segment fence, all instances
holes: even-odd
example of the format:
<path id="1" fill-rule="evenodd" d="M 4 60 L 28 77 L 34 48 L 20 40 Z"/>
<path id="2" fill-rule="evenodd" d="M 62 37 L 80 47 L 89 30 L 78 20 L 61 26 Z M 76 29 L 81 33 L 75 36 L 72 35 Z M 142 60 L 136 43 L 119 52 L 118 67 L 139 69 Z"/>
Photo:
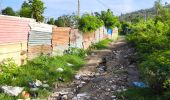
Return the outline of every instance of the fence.
<path id="1" fill-rule="evenodd" d="M 106 38 L 111 38 L 116 39 L 118 34 L 118 30 L 117 28 L 111 29 L 111 33 L 104 27 L 98 28 L 95 32 L 85 33 L 80 32 L 78 29 L 72 29 L 68 27 L 58 27 L 36 22 L 32 19 L 16 17 L 6 16 L 0 15 L 0 62 L 7 58 L 13 58 L 18 65 L 23 64 L 25 63 L 27 58 L 30 59 L 34 58 L 40 55 L 40 54 L 57 55 L 63 55 L 64 51 L 68 50 L 70 48 L 69 47 L 86 49 L 91 45 L 100 41 Z"/>

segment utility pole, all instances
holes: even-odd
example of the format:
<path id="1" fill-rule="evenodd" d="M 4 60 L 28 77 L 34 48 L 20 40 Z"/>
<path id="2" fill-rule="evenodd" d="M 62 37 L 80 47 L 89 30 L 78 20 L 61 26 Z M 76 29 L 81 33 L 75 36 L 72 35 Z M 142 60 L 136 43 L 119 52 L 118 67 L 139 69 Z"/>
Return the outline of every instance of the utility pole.
<path id="1" fill-rule="evenodd" d="M 80 17 L 80 0 L 78 0 L 78 17 Z"/>

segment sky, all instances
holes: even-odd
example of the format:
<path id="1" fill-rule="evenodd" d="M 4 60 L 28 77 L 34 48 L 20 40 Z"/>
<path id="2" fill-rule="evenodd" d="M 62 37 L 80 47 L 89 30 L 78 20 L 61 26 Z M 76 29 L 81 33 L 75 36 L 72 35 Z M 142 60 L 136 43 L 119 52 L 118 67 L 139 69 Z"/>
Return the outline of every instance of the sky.
<path id="1" fill-rule="evenodd" d="M 86 12 L 90 12 L 88 13 L 95 12 L 99 12 L 103 10 L 107 10 L 108 8 L 112 10 L 115 15 L 119 15 L 122 13 L 126 13 L 142 9 L 154 7 L 153 6 L 155 0 L 80 0 L 80 13 L 82 14 Z M 57 17 L 62 15 L 65 14 L 77 13 L 77 5 L 78 0 L 41 0 L 45 3 L 46 9 L 44 15 L 44 16 L 49 17 Z M 12 7 L 15 11 L 19 10 L 24 0 L 0 0 L 0 9 L 3 9 L 8 6 Z M 162 0 L 163 3 L 168 2 L 170 5 L 170 0 Z"/>

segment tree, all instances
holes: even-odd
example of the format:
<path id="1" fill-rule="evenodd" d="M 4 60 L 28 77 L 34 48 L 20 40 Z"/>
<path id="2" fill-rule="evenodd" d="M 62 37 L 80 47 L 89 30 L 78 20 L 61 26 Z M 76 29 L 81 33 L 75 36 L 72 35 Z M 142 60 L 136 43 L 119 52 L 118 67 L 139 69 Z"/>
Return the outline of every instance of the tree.
<path id="1" fill-rule="evenodd" d="M 32 17 L 32 11 L 31 6 L 28 2 L 24 1 L 19 12 L 19 14 L 21 17 L 25 17 L 30 18 Z"/>
<path id="2" fill-rule="evenodd" d="M 50 20 L 46 23 L 53 25 L 55 24 L 55 22 L 54 18 L 50 18 Z"/>
<path id="3" fill-rule="evenodd" d="M 101 11 L 101 14 L 97 13 L 95 13 L 96 16 L 102 20 L 103 20 L 105 27 L 110 28 L 114 28 L 115 26 L 119 27 L 120 25 L 119 20 L 118 22 L 118 17 L 114 16 L 112 11 L 109 9 L 106 11 Z"/>
<path id="4" fill-rule="evenodd" d="M 55 26 L 56 25 L 59 27 L 69 27 L 78 28 L 78 23 L 79 17 L 73 13 L 72 15 L 63 15 L 59 17 L 58 18 L 55 22 Z"/>
<path id="5" fill-rule="evenodd" d="M 44 18 L 43 14 L 45 9 L 44 4 L 41 0 L 29 0 L 28 2 L 24 1 L 21 7 L 20 14 L 19 12 L 20 16 L 25 17 L 31 18 L 29 17 L 34 18 L 37 22 L 41 22 L 45 19 Z"/>
<path id="6" fill-rule="evenodd" d="M 43 14 L 45 9 L 44 4 L 41 0 L 30 0 L 29 2 L 31 3 L 32 13 L 33 18 L 36 19 L 37 22 L 42 22 L 44 20 L 44 16 L 41 14 Z"/>
<path id="7" fill-rule="evenodd" d="M 79 23 L 79 29 L 84 32 L 93 32 L 94 31 L 103 25 L 103 21 L 97 17 L 89 14 L 85 14 L 80 18 Z"/>
<path id="8" fill-rule="evenodd" d="M 15 16 L 16 14 L 14 10 L 10 7 L 6 7 L 6 8 L 2 10 L 2 14 L 5 15 Z"/>

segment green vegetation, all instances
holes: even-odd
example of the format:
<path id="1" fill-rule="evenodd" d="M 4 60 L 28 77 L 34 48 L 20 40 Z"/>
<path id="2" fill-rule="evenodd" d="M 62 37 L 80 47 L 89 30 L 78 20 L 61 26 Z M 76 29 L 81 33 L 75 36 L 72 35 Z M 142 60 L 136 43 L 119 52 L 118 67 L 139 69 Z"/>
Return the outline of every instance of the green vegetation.
<path id="1" fill-rule="evenodd" d="M 106 28 L 111 28 L 111 29 L 115 27 L 119 27 L 120 25 L 119 20 L 118 22 L 119 18 L 116 16 L 114 16 L 113 12 L 109 9 L 106 11 L 101 11 L 101 14 L 97 13 L 96 11 L 95 15 L 100 19 L 103 20 L 104 24 Z"/>
<path id="2" fill-rule="evenodd" d="M 155 95 L 153 91 L 149 88 L 131 88 L 126 91 L 119 94 L 118 95 L 118 96 L 120 99 L 125 98 L 128 100 L 168 100 L 166 99 L 162 99 L 164 98 L 158 95 Z"/>
<path id="3" fill-rule="evenodd" d="M 103 21 L 95 16 L 89 14 L 85 14 L 80 18 L 79 23 L 79 30 L 83 31 L 84 32 L 92 32 L 96 30 L 102 26 L 103 25 Z"/>
<path id="4" fill-rule="evenodd" d="M 16 86 L 25 87 L 26 92 L 27 91 L 30 91 L 28 85 L 28 83 L 33 81 L 40 80 L 41 82 L 46 81 L 46 84 L 48 84 L 51 86 L 48 88 L 41 88 L 38 90 L 39 96 L 39 98 L 44 98 L 49 95 L 49 93 L 51 89 L 50 87 L 52 87 L 54 82 L 60 82 L 59 78 L 62 78 L 64 82 L 66 82 L 71 81 L 76 71 L 81 67 L 82 67 L 84 63 L 85 63 L 83 58 L 85 55 L 85 51 L 83 51 L 79 50 L 79 52 L 70 54 L 67 54 L 63 56 L 56 56 L 52 57 L 50 56 L 42 55 L 30 61 L 25 65 L 23 65 L 20 67 L 15 64 L 12 59 L 9 59 L 3 62 L 0 66 L 1 71 L 0 76 L 0 84 L 3 85 Z M 4 94 L 0 94 L 0 98 L 6 98 L 9 100 L 12 98 Z M 62 68 L 64 70 L 61 72 L 57 71 L 58 68 Z M 70 63 L 73 66 L 69 66 Z M 74 52 L 73 49 L 72 52 Z"/>
<path id="5" fill-rule="evenodd" d="M 16 12 L 10 7 L 6 7 L 6 8 L 2 10 L 2 14 L 5 15 L 16 16 Z"/>
<path id="6" fill-rule="evenodd" d="M 103 40 L 93 45 L 92 44 L 92 48 L 98 49 L 101 50 L 99 49 L 104 49 L 108 48 L 109 43 L 113 42 L 113 40 L 111 39 L 107 39 Z"/>
<path id="7" fill-rule="evenodd" d="M 135 46 L 137 53 L 138 51 L 139 68 L 145 82 L 146 84 L 147 82 L 149 86 L 152 91 L 153 97 L 157 95 L 161 95 L 159 96 L 161 97 L 166 95 L 166 98 L 170 97 L 169 91 L 170 87 L 170 54 L 170 34 L 169 36 L 170 30 L 170 12 L 169 14 L 170 8 L 163 7 L 160 1 L 161 0 L 159 0 L 155 2 L 155 6 L 157 13 L 155 17 L 146 21 L 142 20 L 141 19 L 138 23 L 134 23 L 130 25 L 131 30 L 130 33 L 132 33 L 127 35 L 127 40 L 134 46 Z M 155 100 L 167 100 L 167 99 L 157 98 L 152 99 Z M 143 96 L 141 100 L 147 100 L 147 96 Z M 129 96 L 130 100 L 134 100 L 130 98 L 133 98 L 130 93 Z M 142 95 L 142 92 L 139 93 L 137 92 L 138 95 Z M 129 94 L 124 94 L 127 95 Z"/>
<path id="8" fill-rule="evenodd" d="M 68 15 L 63 15 L 59 17 L 57 17 L 59 18 L 55 20 L 55 25 L 59 27 L 67 27 L 78 28 L 78 25 L 79 17 L 73 13 L 74 14 Z"/>

